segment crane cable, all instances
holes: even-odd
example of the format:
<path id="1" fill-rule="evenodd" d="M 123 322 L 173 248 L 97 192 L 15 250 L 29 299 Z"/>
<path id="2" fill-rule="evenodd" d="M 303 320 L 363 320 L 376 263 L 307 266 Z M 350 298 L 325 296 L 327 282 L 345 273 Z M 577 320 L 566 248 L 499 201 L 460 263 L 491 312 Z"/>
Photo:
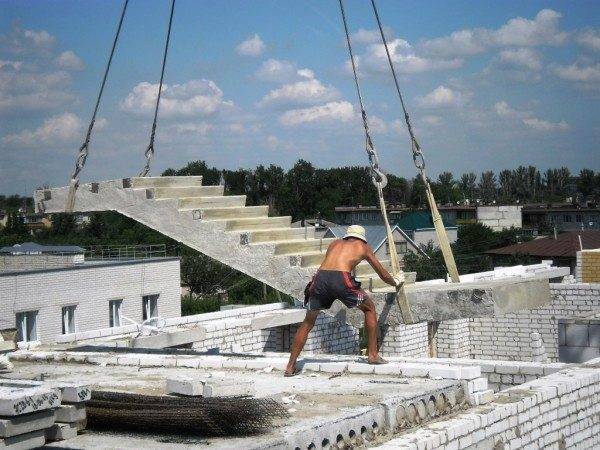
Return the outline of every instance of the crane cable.
<path id="1" fill-rule="evenodd" d="M 383 189 L 387 184 L 387 176 L 380 170 L 379 158 L 371 137 L 368 122 L 367 114 L 365 109 L 359 81 L 349 32 L 343 2 L 343 0 L 339 0 L 340 9 L 345 32 L 347 45 L 360 107 L 362 120 L 365 133 L 365 145 L 371 169 L 371 174 L 372 180 L 377 190 L 379 203 L 386 231 L 389 246 L 391 267 L 394 277 L 398 277 L 403 281 L 404 275 L 400 268 L 395 243 L 389 222 L 383 193 Z"/>
<path id="2" fill-rule="evenodd" d="M 375 0 L 371 0 L 372 6 L 386 53 L 398 96 L 399 97 L 411 142 L 411 147 L 415 166 L 419 172 L 422 180 L 425 186 L 427 200 L 431 211 L 433 222 L 442 252 L 446 266 L 452 282 L 457 283 L 460 281 L 457 267 L 447 234 L 430 185 L 425 172 L 425 162 L 421 148 L 415 136 L 400 88 L 392 59 L 389 50 L 387 41 L 375 2 Z"/>
<path id="3" fill-rule="evenodd" d="M 124 0 L 119 22 L 105 70 L 98 95 L 96 101 L 91 120 L 83 143 L 79 149 L 74 170 L 71 176 L 66 202 L 65 211 L 69 213 L 73 212 L 75 200 L 75 194 L 79 184 L 79 175 L 85 165 L 89 151 L 89 146 L 91 135 L 95 122 L 101 99 L 105 86 L 110 68 L 122 27 L 129 0 Z"/>
<path id="4" fill-rule="evenodd" d="M 145 177 L 149 173 L 151 161 L 153 159 L 155 151 L 154 149 L 155 135 L 157 124 L 158 113 L 162 90 L 165 69 L 169 46 L 172 24 L 175 5 L 175 0 L 172 0 L 171 5 L 169 21 L 162 63 L 161 73 L 156 103 L 154 113 L 154 117 L 151 129 L 150 141 L 145 151 L 146 162 L 144 168 L 139 172 L 139 177 Z"/>

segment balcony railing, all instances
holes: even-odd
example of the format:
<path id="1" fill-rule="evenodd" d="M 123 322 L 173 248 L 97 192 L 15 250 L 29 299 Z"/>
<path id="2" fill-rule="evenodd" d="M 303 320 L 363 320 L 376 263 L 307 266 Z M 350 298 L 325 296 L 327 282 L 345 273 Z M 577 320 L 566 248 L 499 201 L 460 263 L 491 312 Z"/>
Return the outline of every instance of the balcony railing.
<path id="1" fill-rule="evenodd" d="M 151 245 L 131 245 L 109 246 L 101 245 L 85 247 L 85 260 L 123 260 L 142 259 L 162 257 L 167 256 L 167 249 L 165 244 L 153 244 Z"/>

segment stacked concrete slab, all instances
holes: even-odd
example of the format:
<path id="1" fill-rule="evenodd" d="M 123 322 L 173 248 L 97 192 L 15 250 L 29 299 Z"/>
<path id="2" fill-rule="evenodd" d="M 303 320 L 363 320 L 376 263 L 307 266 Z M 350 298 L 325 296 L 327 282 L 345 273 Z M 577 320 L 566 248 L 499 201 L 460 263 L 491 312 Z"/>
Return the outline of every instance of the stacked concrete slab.
<path id="1" fill-rule="evenodd" d="M 38 447 L 47 442 L 65 440 L 75 437 L 79 431 L 85 428 L 86 424 L 85 402 L 90 399 L 91 391 L 89 387 L 70 383 L 58 382 L 43 382 L 30 380 L 10 379 L 0 380 L 0 448 L 19 449 L 26 449 Z"/>
<path id="2" fill-rule="evenodd" d="M 54 410 L 61 402 L 61 390 L 42 386 L 36 383 L 29 384 L 7 380 L 0 380 L 0 448 L 14 450 L 36 448 L 44 445 L 46 441 L 46 430 L 52 427 L 55 421 Z"/>

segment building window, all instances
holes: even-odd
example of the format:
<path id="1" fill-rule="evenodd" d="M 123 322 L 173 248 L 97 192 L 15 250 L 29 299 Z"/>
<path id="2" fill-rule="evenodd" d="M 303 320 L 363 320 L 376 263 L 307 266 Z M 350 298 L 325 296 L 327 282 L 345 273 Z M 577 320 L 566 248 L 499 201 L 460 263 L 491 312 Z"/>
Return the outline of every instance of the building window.
<path id="1" fill-rule="evenodd" d="M 567 214 L 563 215 L 563 222 L 568 223 L 572 222 L 572 218 L 571 215 L 565 215 Z"/>
<path id="2" fill-rule="evenodd" d="M 121 326 L 121 314 L 122 300 L 111 300 L 109 303 L 109 327 L 117 327 Z"/>
<path id="3" fill-rule="evenodd" d="M 37 340 L 37 319 L 38 311 L 28 311 L 24 312 L 16 313 L 17 341 L 20 342 L 28 342 Z"/>
<path id="4" fill-rule="evenodd" d="M 577 214 L 576 217 L 576 222 L 579 223 L 583 222 L 582 217 L 582 215 L 581 214 Z"/>
<path id="5" fill-rule="evenodd" d="M 143 321 L 154 317 L 158 317 L 158 295 L 147 295 L 143 297 Z"/>
<path id="6" fill-rule="evenodd" d="M 403 254 L 407 253 L 407 243 L 404 241 L 395 241 L 395 243 L 397 254 Z M 390 248 L 389 243 L 386 242 L 386 254 L 389 255 L 390 253 Z"/>
<path id="7" fill-rule="evenodd" d="M 76 305 L 66 306 L 62 308 L 62 334 L 68 334 L 75 333 L 75 311 Z"/>

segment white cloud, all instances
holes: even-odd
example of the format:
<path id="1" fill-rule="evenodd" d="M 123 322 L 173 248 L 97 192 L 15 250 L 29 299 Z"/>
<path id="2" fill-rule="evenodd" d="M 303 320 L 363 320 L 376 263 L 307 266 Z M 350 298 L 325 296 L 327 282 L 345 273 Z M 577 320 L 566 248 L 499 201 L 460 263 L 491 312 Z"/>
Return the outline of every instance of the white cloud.
<path id="1" fill-rule="evenodd" d="M 533 117 L 531 118 L 523 119 L 523 123 L 531 128 L 535 130 L 542 131 L 565 131 L 570 129 L 570 127 L 563 119 L 559 122 L 555 123 Z"/>
<path id="2" fill-rule="evenodd" d="M 373 44 L 381 41 L 381 37 L 379 29 L 375 29 L 369 30 L 360 28 L 357 32 L 351 34 L 351 42 L 358 45 L 365 44 Z M 384 33 L 388 41 L 393 34 L 392 29 L 384 26 Z"/>
<path id="3" fill-rule="evenodd" d="M 14 70 L 19 70 L 22 66 L 23 62 L 21 61 L 1 60 L 0 61 L 0 70 L 4 67 L 8 68 L 12 68 Z"/>
<path id="4" fill-rule="evenodd" d="M 442 118 L 438 116 L 434 115 L 425 115 L 422 121 L 426 124 L 432 126 L 437 126 L 442 124 Z"/>
<path id="5" fill-rule="evenodd" d="M 15 23 L 9 31 L 5 34 L 0 36 L 0 48 L 5 52 L 17 55 L 46 54 L 54 47 L 57 39 L 45 30 L 30 30 L 22 28 L 19 24 Z"/>
<path id="6" fill-rule="evenodd" d="M 46 119 L 41 126 L 34 130 L 24 130 L 18 133 L 5 136 L 2 140 L 4 144 L 9 144 L 21 147 L 25 147 L 43 145 L 53 145 L 71 142 L 81 136 L 83 125 L 81 120 L 75 115 L 71 113 L 64 113 L 62 114 L 53 116 Z"/>
<path id="7" fill-rule="evenodd" d="M 381 134 L 387 133 L 388 129 L 388 126 L 385 121 L 381 118 L 375 115 L 372 115 L 368 117 L 368 118 L 370 130 L 374 132 L 374 133 Z"/>
<path id="8" fill-rule="evenodd" d="M 600 62 L 593 65 L 585 66 L 575 63 L 570 65 L 564 66 L 558 65 L 554 67 L 555 74 L 560 78 L 570 81 L 589 83 L 600 82 Z"/>
<path id="9" fill-rule="evenodd" d="M 280 118 L 280 122 L 285 126 L 296 126 L 301 124 L 319 121 L 326 121 L 345 122 L 354 118 L 354 109 L 351 103 L 344 101 L 338 102 L 330 102 L 323 105 L 316 106 L 309 108 L 289 110 L 284 113 Z"/>
<path id="10" fill-rule="evenodd" d="M 82 61 L 73 51 L 69 50 L 61 53 L 55 60 L 58 67 L 69 70 L 82 70 L 86 65 Z"/>
<path id="11" fill-rule="evenodd" d="M 423 42 L 422 46 L 426 53 L 438 56 L 449 57 L 461 57 L 470 56 L 484 52 L 486 47 L 486 43 L 481 30 L 471 30 L 467 29 L 457 31 L 452 33 L 446 37 L 436 38 Z"/>
<path id="12" fill-rule="evenodd" d="M 462 60 L 458 59 L 435 59 L 427 58 L 417 55 L 411 45 L 405 40 L 397 38 L 388 42 L 388 47 L 390 52 L 390 56 L 398 73 L 408 74 L 419 73 L 427 71 L 459 68 L 462 64 Z M 366 49 L 364 53 L 356 58 L 358 68 L 373 72 L 387 72 L 389 68 L 385 47 L 381 44 L 370 44 Z"/>
<path id="13" fill-rule="evenodd" d="M 296 64 L 290 61 L 284 60 L 268 59 L 261 64 L 255 75 L 260 81 L 279 82 L 286 82 L 291 80 L 297 73 Z"/>
<path id="14" fill-rule="evenodd" d="M 319 80 L 312 78 L 284 85 L 267 93 L 259 102 L 259 106 L 271 106 L 297 104 L 307 104 L 312 105 L 337 99 L 340 95 L 337 89 L 331 85 L 327 86 L 323 85 Z"/>
<path id="15" fill-rule="evenodd" d="M 459 30 L 447 36 L 424 41 L 421 45 L 422 49 L 428 54 L 446 58 L 471 56 L 482 53 L 493 46 L 508 47 L 525 47 L 545 45 L 562 45 L 568 40 L 568 33 L 560 31 L 558 25 L 559 19 L 563 16 L 559 12 L 549 9 L 543 9 L 532 19 L 518 17 L 511 19 L 497 30 L 481 28 Z"/>
<path id="16" fill-rule="evenodd" d="M 530 48 L 518 48 L 516 49 L 512 49 L 502 50 L 499 55 L 499 60 L 502 65 L 506 67 L 520 68 L 524 68 L 536 71 L 540 70 L 542 66 L 541 58 L 538 52 Z"/>
<path id="17" fill-rule="evenodd" d="M 559 122 L 552 122 L 535 117 L 531 111 L 521 111 L 510 107 L 506 101 L 501 101 L 494 104 L 494 109 L 498 116 L 508 119 L 518 120 L 526 126 L 537 131 L 566 131 L 570 129 L 570 127 L 563 119 Z"/>
<path id="18" fill-rule="evenodd" d="M 264 43 L 258 34 L 254 34 L 254 35 L 248 38 L 239 44 L 236 48 L 237 54 L 244 56 L 256 57 L 261 55 L 265 51 L 266 47 Z"/>
<path id="19" fill-rule="evenodd" d="M 458 107 L 463 105 L 466 100 L 465 96 L 461 93 L 455 90 L 446 87 L 441 85 L 423 97 L 418 100 L 421 106 L 432 108 L 445 107 Z"/>
<path id="20" fill-rule="evenodd" d="M 185 134 L 205 136 L 214 129 L 214 125 L 204 122 L 192 122 L 190 123 L 178 123 L 171 126 L 170 127 L 172 130 L 180 134 Z"/>
<path id="21" fill-rule="evenodd" d="M 225 106 L 232 106 L 231 102 L 223 101 L 223 92 L 212 80 L 198 79 L 181 84 L 169 85 L 163 85 L 159 114 L 164 118 L 179 117 L 206 116 L 216 113 Z M 146 82 L 142 82 L 136 85 L 133 89 L 120 104 L 121 109 L 136 114 L 148 115 L 153 113 L 157 96 L 158 84 L 153 84 Z"/>
<path id="22" fill-rule="evenodd" d="M 582 45 L 592 50 L 596 51 L 600 51 L 600 31 L 594 29 L 590 29 L 582 32 L 578 34 L 577 38 L 577 42 Z"/>
<path id="23" fill-rule="evenodd" d="M 551 9 L 543 9 L 531 20 L 520 17 L 514 18 L 510 20 L 493 34 L 493 40 L 498 45 L 513 46 L 561 45 L 568 39 L 568 34 L 564 32 L 560 32 L 558 28 L 558 21 L 563 15 Z"/>

